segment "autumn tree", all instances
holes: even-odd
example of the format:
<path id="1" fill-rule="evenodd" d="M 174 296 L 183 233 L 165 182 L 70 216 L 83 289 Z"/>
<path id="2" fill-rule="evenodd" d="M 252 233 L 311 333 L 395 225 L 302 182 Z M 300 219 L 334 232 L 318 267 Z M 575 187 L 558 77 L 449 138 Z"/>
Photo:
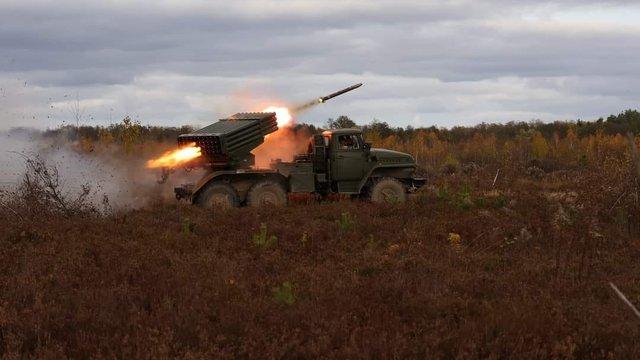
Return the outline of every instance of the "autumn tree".
<path id="1" fill-rule="evenodd" d="M 122 121 L 122 123 L 117 125 L 118 131 L 118 141 L 121 143 L 124 150 L 127 154 L 131 153 L 135 144 L 140 142 L 142 133 L 142 127 L 139 122 L 131 120 L 130 116 L 126 116 Z"/>
<path id="2" fill-rule="evenodd" d="M 337 118 L 338 119 L 329 118 L 327 121 L 326 125 L 328 129 L 332 129 L 351 128 L 357 127 L 356 123 L 347 116 L 343 115 L 342 115 Z"/>
<path id="3" fill-rule="evenodd" d="M 536 131 L 533 135 L 531 140 L 532 152 L 532 156 L 539 159 L 547 157 L 549 150 L 549 145 L 544 137 L 541 133 Z"/>

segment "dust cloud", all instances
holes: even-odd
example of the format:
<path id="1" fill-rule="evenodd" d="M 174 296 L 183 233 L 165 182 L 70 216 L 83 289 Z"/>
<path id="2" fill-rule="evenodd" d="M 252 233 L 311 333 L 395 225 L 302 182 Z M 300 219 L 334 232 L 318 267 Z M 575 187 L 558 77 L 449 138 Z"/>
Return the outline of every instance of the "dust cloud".
<path id="1" fill-rule="evenodd" d="M 72 197 L 80 192 L 83 185 L 87 185 L 92 189 L 87 201 L 99 208 L 105 205 L 104 200 L 107 199 L 109 208 L 116 210 L 140 208 L 155 202 L 175 201 L 173 195 L 173 187 L 190 179 L 197 178 L 197 174 L 191 174 L 187 177 L 183 172 L 178 171 L 164 184 L 158 183 L 159 173 L 144 167 L 148 158 L 140 156 L 124 156 L 116 146 L 103 146 L 93 151 L 87 152 L 78 149 L 78 143 L 68 141 L 60 136 L 56 138 L 44 137 L 42 133 L 36 130 L 12 130 L 7 132 L 0 132 L 0 189 L 11 191 L 17 188 L 22 180 L 26 169 L 25 162 L 27 158 L 41 158 L 49 168 L 55 167 L 59 174 L 62 191 Z"/>

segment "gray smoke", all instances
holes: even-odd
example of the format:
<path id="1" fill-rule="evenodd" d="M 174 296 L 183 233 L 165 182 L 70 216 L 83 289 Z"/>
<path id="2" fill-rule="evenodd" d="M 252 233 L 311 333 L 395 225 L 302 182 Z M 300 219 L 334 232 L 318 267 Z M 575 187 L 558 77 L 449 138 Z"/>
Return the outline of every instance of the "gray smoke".
<path id="1" fill-rule="evenodd" d="M 45 138 L 41 132 L 35 130 L 15 129 L 10 131 L 0 133 L 0 189 L 8 190 L 15 189 L 20 183 L 24 175 L 26 158 L 40 157 L 49 167 L 55 167 L 59 173 L 63 192 L 73 196 L 81 191 L 83 185 L 87 185 L 92 189 L 88 200 L 98 208 L 102 207 L 106 196 L 110 207 L 115 210 L 140 208 L 155 202 L 174 201 L 172 190 L 175 185 L 189 180 L 179 171 L 164 184 L 158 184 L 159 173 L 145 168 L 146 158 L 131 156 L 122 156 L 115 145 L 108 147 L 102 147 L 94 152 L 78 151 L 76 143 L 70 142 L 63 138 Z M 190 174 L 192 179 L 199 175 Z"/>
<path id="2" fill-rule="evenodd" d="M 25 169 L 25 160 L 22 154 L 32 153 L 37 150 L 35 145 L 40 137 L 40 133 L 36 130 L 24 129 L 16 129 L 6 132 L 0 132 L 0 189 L 10 189 L 15 188 L 21 179 Z"/>

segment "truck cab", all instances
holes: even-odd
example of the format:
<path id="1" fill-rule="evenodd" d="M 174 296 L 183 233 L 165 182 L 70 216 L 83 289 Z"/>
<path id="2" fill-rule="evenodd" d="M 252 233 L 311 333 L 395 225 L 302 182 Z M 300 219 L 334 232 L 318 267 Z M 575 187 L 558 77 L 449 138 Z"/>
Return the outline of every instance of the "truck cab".
<path id="1" fill-rule="evenodd" d="M 347 192 L 351 191 L 352 185 L 359 183 L 365 175 L 369 164 L 370 145 L 365 143 L 361 132 L 357 129 L 342 129 L 340 130 L 327 131 L 322 134 L 328 141 L 330 154 L 329 159 L 331 167 L 331 180 L 335 182 L 338 187 L 338 192 Z"/>
<path id="2" fill-rule="evenodd" d="M 313 136 L 310 141 L 307 154 L 297 156 L 294 162 L 290 163 L 282 162 L 275 163 L 273 168 L 291 180 L 290 184 L 304 184 L 305 193 L 311 190 L 323 194 L 332 192 L 336 193 L 354 195 L 368 195 L 376 188 L 378 183 L 384 179 L 387 184 L 393 182 L 395 191 L 409 192 L 414 191 L 424 184 L 424 179 L 415 177 L 416 164 L 414 159 L 411 155 L 391 150 L 372 148 L 370 144 L 365 142 L 362 131 L 356 128 L 330 130 Z M 304 176 L 303 173 L 312 171 L 313 176 Z M 306 164 L 307 171 L 301 171 L 302 164 Z M 298 192 L 295 185 L 289 191 Z M 400 199 L 405 197 L 400 194 L 396 194 Z M 297 180 L 304 177 L 306 181 Z"/>

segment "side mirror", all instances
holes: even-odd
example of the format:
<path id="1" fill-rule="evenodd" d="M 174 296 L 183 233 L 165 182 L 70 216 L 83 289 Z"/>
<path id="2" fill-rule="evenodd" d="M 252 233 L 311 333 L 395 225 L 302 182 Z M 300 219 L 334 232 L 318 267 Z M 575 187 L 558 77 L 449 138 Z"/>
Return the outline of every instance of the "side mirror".
<path id="1" fill-rule="evenodd" d="M 371 147 L 371 143 L 365 143 L 363 147 L 364 150 L 366 154 L 370 153 Z"/>

